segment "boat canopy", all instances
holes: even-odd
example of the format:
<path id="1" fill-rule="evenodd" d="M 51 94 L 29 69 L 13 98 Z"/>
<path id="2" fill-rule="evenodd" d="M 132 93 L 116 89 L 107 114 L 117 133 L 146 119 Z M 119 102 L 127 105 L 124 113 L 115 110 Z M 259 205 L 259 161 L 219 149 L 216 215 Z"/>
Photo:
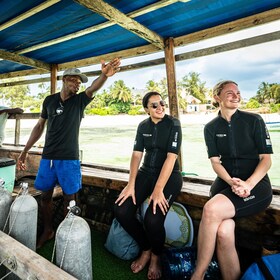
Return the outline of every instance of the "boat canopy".
<path id="1" fill-rule="evenodd" d="M 123 58 L 128 58 L 163 51 L 169 43 L 170 37 L 174 42 L 174 47 L 186 45 L 195 42 L 277 20 L 280 18 L 280 0 L 274 0 L 181 0 L 163 0 L 159 1 L 149 0 L 96 0 L 92 1 L 84 0 L 34 0 L 30 1 L 15 0 L 11 1 L 1 1 L 0 18 L 0 79 L 48 73 L 52 71 L 53 64 L 59 72 L 70 67 L 81 67 L 100 63 L 101 58 L 107 60 L 117 56 Z M 266 37 L 265 41 L 280 39 L 279 31 Z M 9 84 L 0 84 L 4 86 Z"/>

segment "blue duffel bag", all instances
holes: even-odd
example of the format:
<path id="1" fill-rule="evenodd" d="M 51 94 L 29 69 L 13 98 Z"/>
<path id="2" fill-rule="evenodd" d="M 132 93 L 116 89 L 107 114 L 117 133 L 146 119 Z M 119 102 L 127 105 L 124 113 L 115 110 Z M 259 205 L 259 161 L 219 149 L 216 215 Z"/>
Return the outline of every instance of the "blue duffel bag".
<path id="1" fill-rule="evenodd" d="M 280 280 L 280 253 L 276 254 L 275 254 L 264 256 L 259 259 L 248 268 L 241 279 L 242 280 Z"/>

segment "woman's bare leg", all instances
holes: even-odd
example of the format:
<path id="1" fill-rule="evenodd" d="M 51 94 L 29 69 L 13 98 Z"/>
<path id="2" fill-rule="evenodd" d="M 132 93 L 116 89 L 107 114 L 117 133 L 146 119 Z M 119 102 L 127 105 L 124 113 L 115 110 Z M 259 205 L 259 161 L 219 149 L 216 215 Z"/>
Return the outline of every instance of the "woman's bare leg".
<path id="1" fill-rule="evenodd" d="M 217 232 L 220 225 L 223 221 L 232 218 L 235 214 L 235 210 L 234 206 L 230 200 L 225 196 L 221 194 L 217 194 L 206 203 L 203 209 L 202 217 L 199 228 L 198 239 L 198 248 L 197 263 L 195 271 L 191 278 L 191 280 L 203 279 L 209 264 L 211 260 L 215 250 Z"/>
<path id="2" fill-rule="evenodd" d="M 218 229 L 217 238 L 217 255 L 220 268 L 223 279 L 234 280 L 239 279 L 241 275 L 240 264 L 238 256 L 235 245 L 235 223 L 232 219 L 228 219 L 221 223 Z"/>

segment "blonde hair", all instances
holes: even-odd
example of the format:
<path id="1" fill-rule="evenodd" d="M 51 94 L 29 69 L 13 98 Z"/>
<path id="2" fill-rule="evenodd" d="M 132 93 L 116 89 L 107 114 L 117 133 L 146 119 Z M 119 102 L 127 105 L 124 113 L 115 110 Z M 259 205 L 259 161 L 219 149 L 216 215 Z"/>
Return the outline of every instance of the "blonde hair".
<path id="1" fill-rule="evenodd" d="M 218 82 L 213 88 L 213 97 L 215 96 L 219 96 L 221 92 L 225 86 L 226 85 L 232 83 L 236 85 L 237 86 L 239 85 L 235 82 L 231 80 L 225 80 Z M 219 105 L 219 103 L 215 100 L 213 100 L 212 104 L 214 105 L 212 106 L 218 107 Z"/>

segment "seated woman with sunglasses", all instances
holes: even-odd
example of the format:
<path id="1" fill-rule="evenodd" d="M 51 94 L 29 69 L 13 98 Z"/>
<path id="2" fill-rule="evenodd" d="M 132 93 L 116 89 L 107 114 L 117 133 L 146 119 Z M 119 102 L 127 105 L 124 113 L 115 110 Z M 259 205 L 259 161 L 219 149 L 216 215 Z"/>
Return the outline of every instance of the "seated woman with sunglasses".
<path id="1" fill-rule="evenodd" d="M 127 186 L 123 189 L 115 203 L 115 214 L 117 219 L 123 227 L 136 241 L 139 245 L 142 251 L 141 255 L 131 265 L 131 269 L 133 273 L 139 273 L 149 262 L 148 279 L 157 279 L 161 278 L 160 256 L 164 247 L 165 235 L 164 222 L 169 209 L 176 197 L 180 193 L 182 186 L 182 178 L 177 158 L 179 153 L 182 139 L 182 135 L 180 121 L 177 119 L 165 114 L 165 103 L 158 92 L 149 92 L 143 98 L 142 103 L 145 110 L 150 117 L 141 122 L 138 127 L 131 160 L 129 180 Z M 137 210 L 149 196 L 149 206 L 143 218 L 143 224 L 139 222 L 136 216 Z M 140 169 L 139 168 L 144 152 L 145 149 L 145 155 L 143 163 Z"/>

